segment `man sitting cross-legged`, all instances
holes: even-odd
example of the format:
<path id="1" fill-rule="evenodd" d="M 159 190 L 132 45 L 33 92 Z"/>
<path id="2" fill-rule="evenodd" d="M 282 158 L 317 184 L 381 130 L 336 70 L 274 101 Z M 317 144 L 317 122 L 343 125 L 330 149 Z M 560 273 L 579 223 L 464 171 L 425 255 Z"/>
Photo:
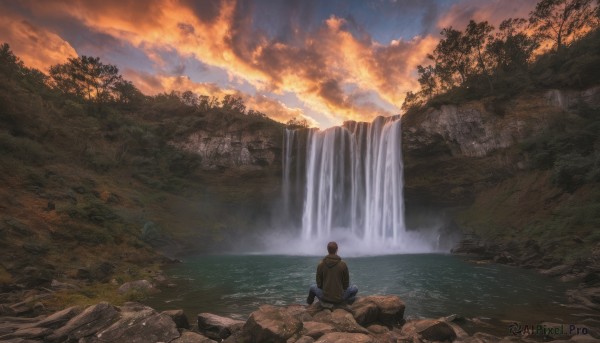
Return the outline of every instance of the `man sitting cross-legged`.
<path id="1" fill-rule="evenodd" d="M 346 264 L 337 254 L 338 247 L 336 242 L 329 242 L 327 246 L 328 254 L 319 264 L 317 268 L 316 279 L 316 284 L 311 285 L 307 299 L 307 304 L 313 304 L 315 296 L 322 302 L 337 304 L 344 302 L 351 304 L 355 301 L 355 297 L 359 289 L 355 285 L 349 286 L 349 272 Z"/>

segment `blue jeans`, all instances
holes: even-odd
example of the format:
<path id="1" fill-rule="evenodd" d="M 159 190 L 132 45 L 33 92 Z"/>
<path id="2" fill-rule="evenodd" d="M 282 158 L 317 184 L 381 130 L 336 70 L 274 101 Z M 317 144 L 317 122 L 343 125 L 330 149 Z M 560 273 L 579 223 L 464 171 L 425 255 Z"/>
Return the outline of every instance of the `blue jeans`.
<path id="1" fill-rule="evenodd" d="M 358 287 L 355 285 L 351 285 L 345 290 L 344 291 L 342 296 L 343 300 L 344 301 L 350 303 L 354 302 L 356 295 L 358 291 Z M 319 301 L 323 302 L 323 293 L 322 289 L 318 288 L 316 284 L 312 284 L 314 285 L 311 285 L 309 291 L 309 295 L 313 295 L 317 297 Z"/>

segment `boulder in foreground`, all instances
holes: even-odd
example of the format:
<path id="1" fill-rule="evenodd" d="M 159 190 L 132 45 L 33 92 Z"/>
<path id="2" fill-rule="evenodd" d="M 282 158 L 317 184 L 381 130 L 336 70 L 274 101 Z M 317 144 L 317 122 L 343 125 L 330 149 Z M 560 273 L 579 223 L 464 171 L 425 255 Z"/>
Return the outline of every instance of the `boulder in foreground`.
<path id="1" fill-rule="evenodd" d="M 199 331 L 205 335 L 210 338 L 217 339 L 224 339 L 228 337 L 232 334 L 240 330 L 244 323 L 243 321 L 231 319 L 231 318 L 224 317 L 209 313 L 200 313 L 197 320 L 198 326 Z"/>

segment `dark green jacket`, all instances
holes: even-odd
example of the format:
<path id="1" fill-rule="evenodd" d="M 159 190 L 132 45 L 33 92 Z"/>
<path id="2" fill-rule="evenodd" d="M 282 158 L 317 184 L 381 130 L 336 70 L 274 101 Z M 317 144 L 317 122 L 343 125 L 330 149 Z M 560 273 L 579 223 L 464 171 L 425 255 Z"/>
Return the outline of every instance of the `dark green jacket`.
<path id="1" fill-rule="evenodd" d="M 317 287 L 323 290 L 323 297 L 325 301 L 335 303 L 343 302 L 343 293 L 349 286 L 349 274 L 347 266 L 337 254 L 329 254 L 320 262 L 317 268 L 316 279 Z"/>

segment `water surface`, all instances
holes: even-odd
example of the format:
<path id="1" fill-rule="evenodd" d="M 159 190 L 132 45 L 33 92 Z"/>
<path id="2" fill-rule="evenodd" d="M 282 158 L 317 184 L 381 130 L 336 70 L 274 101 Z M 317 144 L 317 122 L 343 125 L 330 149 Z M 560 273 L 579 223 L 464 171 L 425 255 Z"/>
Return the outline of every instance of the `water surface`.
<path id="1" fill-rule="evenodd" d="M 454 314 L 470 318 L 476 317 L 485 319 L 518 321 L 528 323 L 543 321 L 573 323 L 573 311 L 566 307 L 565 291 L 574 285 L 564 284 L 529 270 L 495 264 L 477 265 L 453 256 L 438 254 L 413 254 L 344 258 L 349 267 L 351 283 L 359 287 L 359 295 L 392 294 L 400 296 L 406 304 L 405 317 L 412 318 L 422 317 L 433 318 Z M 190 258 L 167 269 L 167 274 L 175 280 L 177 287 L 166 290 L 146 301 L 151 305 L 159 309 L 183 308 L 190 317 L 203 311 L 243 319 L 262 304 L 285 305 L 305 302 L 309 284 L 314 283 L 316 266 L 321 258 L 312 256 L 248 255 L 203 255 Z"/>

